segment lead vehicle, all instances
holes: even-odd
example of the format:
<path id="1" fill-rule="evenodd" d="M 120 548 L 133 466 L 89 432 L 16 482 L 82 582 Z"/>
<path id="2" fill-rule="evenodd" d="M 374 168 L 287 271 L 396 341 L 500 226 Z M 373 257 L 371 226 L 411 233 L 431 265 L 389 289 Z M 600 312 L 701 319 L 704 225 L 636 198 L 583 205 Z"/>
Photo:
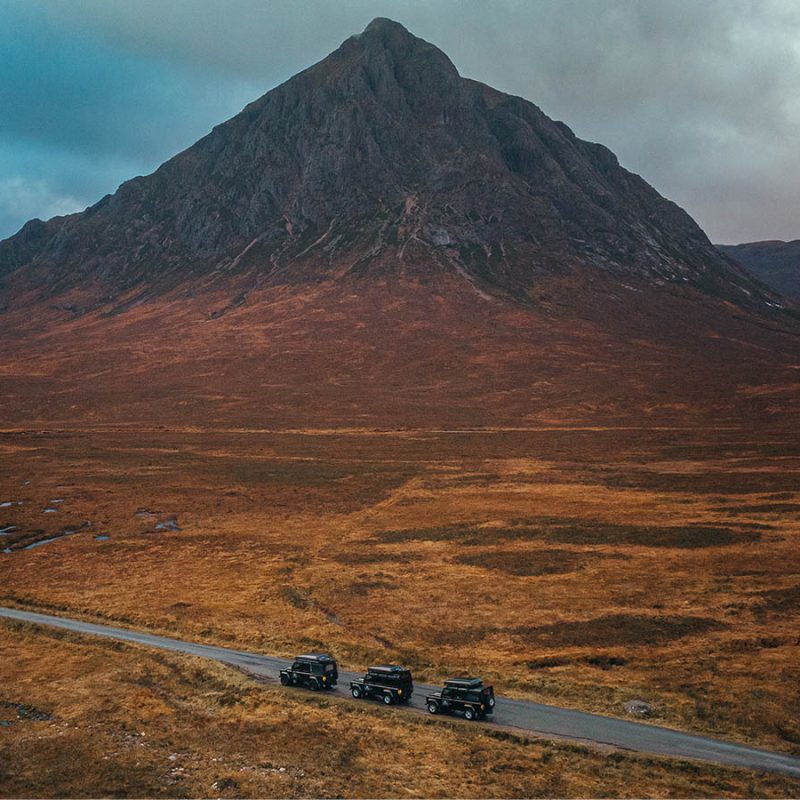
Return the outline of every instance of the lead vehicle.
<path id="1" fill-rule="evenodd" d="M 324 653 L 313 653 L 297 656 L 291 667 L 280 670 L 280 681 L 282 685 L 304 686 L 313 690 L 330 689 L 338 682 L 338 670 L 336 661 L 329 655 Z"/>
<path id="2" fill-rule="evenodd" d="M 482 718 L 493 713 L 495 704 L 493 687 L 483 685 L 482 679 L 472 678 L 459 678 L 445 681 L 444 688 L 426 697 L 426 707 L 431 714 L 444 712 L 449 713 L 461 713 L 467 721 Z"/>
<path id="3" fill-rule="evenodd" d="M 397 665 L 386 665 L 384 666 L 371 666 L 364 677 L 351 682 L 351 693 L 354 698 L 371 698 L 380 699 L 384 704 L 389 705 L 395 703 L 409 703 L 413 690 L 412 676 L 409 670 Z"/>

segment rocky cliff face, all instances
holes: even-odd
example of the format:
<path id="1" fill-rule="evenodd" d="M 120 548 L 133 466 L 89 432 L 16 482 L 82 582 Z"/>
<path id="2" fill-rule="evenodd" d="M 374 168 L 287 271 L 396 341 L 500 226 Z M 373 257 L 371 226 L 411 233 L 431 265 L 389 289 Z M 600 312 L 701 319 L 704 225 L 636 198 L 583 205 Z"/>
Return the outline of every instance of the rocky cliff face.
<path id="1" fill-rule="evenodd" d="M 578 270 L 644 277 L 650 281 L 689 283 L 742 303 L 759 292 L 710 242 L 688 215 L 635 175 L 623 169 L 609 149 L 579 140 L 564 124 L 552 121 L 533 104 L 461 77 L 445 54 L 392 21 L 377 19 L 324 60 L 271 91 L 149 176 L 132 179 L 83 213 L 44 222 L 34 220 L 0 246 L 0 276 L 5 276 L 5 304 L 14 302 L 9 286 L 43 289 L 50 296 L 91 285 L 106 300 L 134 290 L 149 296 L 188 283 L 195 289 L 244 275 L 255 285 L 316 281 L 345 274 L 458 272 L 481 292 L 508 294 L 524 301 L 542 278 Z"/>

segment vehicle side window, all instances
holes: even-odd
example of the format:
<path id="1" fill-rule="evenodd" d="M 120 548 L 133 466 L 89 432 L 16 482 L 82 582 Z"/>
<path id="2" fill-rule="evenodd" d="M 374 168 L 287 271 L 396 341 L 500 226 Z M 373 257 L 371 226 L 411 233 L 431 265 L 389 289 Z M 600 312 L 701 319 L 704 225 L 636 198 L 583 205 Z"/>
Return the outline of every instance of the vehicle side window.
<path id="1" fill-rule="evenodd" d="M 480 696 L 478 692 L 474 691 L 470 691 L 466 693 L 466 699 L 473 702 L 479 702 Z"/>
<path id="2" fill-rule="evenodd" d="M 310 665 L 311 667 L 311 673 L 315 675 L 319 675 L 323 674 L 324 670 L 323 665 L 319 663 L 314 663 Z"/>
<path id="3" fill-rule="evenodd" d="M 442 697 L 445 698 L 451 698 L 455 696 L 455 693 L 453 689 L 449 688 L 444 688 L 442 691 Z"/>
<path id="4" fill-rule="evenodd" d="M 301 662 L 295 661 L 292 665 L 292 671 L 301 671 Z"/>

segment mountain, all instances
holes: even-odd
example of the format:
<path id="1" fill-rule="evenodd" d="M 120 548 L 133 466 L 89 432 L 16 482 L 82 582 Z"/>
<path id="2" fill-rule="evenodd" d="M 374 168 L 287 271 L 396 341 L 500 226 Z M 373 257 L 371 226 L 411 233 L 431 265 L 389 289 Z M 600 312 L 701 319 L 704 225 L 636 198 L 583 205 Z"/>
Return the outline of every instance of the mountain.
<path id="1" fill-rule="evenodd" d="M 250 269 L 271 283 L 323 276 L 345 264 L 356 273 L 384 259 L 459 269 L 488 288 L 525 295 L 540 276 L 577 266 L 650 276 L 667 281 L 716 282 L 730 291 L 746 283 L 719 255 L 689 216 L 623 167 L 607 148 L 578 140 L 566 126 L 548 119 L 536 106 L 461 77 L 445 54 L 389 20 L 378 19 L 320 63 L 273 90 L 149 176 L 132 180 L 85 212 L 44 223 L 34 219 L 0 248 L 0 274 L 24 270 L 54 293 L 95 280 L 112 296 L 136 286 L 158 291 L 187 280 L 209 279 Z"/>
<path id="2" fill-rule="evenodd" d="M 252 426 L 474 425 L 674 419 L 784 413 L 767 386 L 791 385 L 799 331 L 795 311 L 714 247 L 689 215 L 620 165 L 608 148 L 583 141 L 531 103 L 462 77 L 444 53 L 391 20 L 377 19 L 328 57 L 274 89 L 148 176 L 133 179 L 82 213 L 28 224 L 0 246 L 0 381 L 6 424 L 141 421 Z"/>
<path id="3" fill-rule="evenodd" d="M 719 250 L 742 265 L 746 270 L 775 291 L 794 300 L 800 300 L 800 240 L 788 241 L 764 241 L 731 245 L 716 245 Z"/>

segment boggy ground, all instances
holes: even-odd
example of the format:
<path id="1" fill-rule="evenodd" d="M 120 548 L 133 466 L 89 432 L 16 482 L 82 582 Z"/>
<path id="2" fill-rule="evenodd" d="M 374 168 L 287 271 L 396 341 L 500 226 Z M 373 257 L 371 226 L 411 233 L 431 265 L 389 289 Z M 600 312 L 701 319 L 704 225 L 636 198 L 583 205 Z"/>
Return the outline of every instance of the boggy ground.
<path id="1" fill-rule="evenodd" d="M 800 595 L 800 449 L 786 433 L 738 429 L 558 429 L 457 432 L 116 430 L 8 431 L 0 437 L 0 529 L 15 526 L 0 537 L 0 602 L 288 655 L 310 648 L 326 648 L 354 669 L 376 662 L 401 661 L 427 680 L 464 672 L 484 675 L 502 692 L 609 714 L 622 714 L 625 700 L 642 699 L 653 705 L 655 722 L 800 753 L 800 641 L 796 625 Z M 413 794 L 602 794 L 597 782 L 552 787 L 498 780 L 497 784 L 418 784 Z M 637 783 L 630 793 L 723 794 L 721 787 Z M 58 665 L 62 644 L 51 639 L 34 640 L 51 654 Z M 336 793 L 332 783 L 300 789 L 296 793 Z M 753 788 L 734 781 L 724 792 L 753 794 Z M 48 754 L 32 748 L 25 757 L 34 765 Z M 422 723 L 406 721 L 409 743 Z M 366 781 L 363 794 L 388 792 Z M 260 783 L 252 792 L 286 793 Z M 2 698 L 35 705 L 35 697 Z M 142 793 L 156 793 L 155 784 L 142 784 Z M 155 665 L 163 656 L 140 656 Z M 64 783 L 54 793 L 73 793 Z M 622 783 L 607 790 L 622 795 Z"/>
<path id="2" fill-rule="evenodd" d="M 741 796 L 786 797 L 797 793 L 798 783 L 786 777 L 615 752 L 601 752 L 568 743 L 532 740 L 459 722 L 446 721 L 265 686 L 219 664 L 5 622 L 0 624 L 0 796 L 81 797 L 321 797 L 426 796 L 430 797 Z"/>

